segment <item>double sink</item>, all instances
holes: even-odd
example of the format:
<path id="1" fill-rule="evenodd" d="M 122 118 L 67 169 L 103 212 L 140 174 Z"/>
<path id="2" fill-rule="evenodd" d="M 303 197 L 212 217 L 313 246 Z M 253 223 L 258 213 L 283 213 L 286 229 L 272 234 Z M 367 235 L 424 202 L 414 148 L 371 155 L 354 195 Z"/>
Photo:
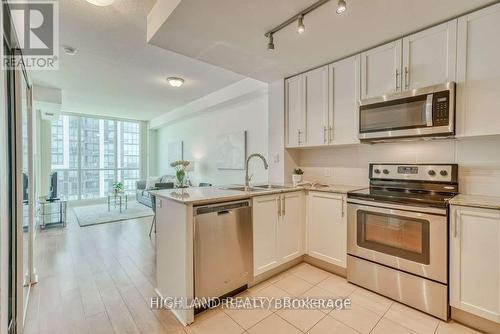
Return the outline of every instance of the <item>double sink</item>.
<path id="1" fill-rule="evenodd" d="M 248 187 L 242 186 L 235 186 L 222 188 L 228 190 L 232 190 L 248 192 L 254 192 L 266 190 L 278 190 L 291 188 L 288 186 L 268 184 L 264 185 L 256 185 Z"/>

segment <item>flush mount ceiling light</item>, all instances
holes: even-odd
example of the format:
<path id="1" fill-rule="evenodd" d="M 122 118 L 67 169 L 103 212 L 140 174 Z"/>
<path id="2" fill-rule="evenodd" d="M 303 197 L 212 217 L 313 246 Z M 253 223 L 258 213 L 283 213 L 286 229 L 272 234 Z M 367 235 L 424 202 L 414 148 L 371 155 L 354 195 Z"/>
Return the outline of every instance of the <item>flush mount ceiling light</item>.
<path id="1" fill-rule="evenodd" d="M 88 2 L 92 4 L 97 6 L 101 6 L 102 7 L 111 5 L 114 1 L 115 0 L 85 0 Z"/>
<path id="2" fill-rule="evenodd" d="M 298 18 L 298 24 L 297 31 L 300 35 L 301 34 L 305 32 L 305 26 L 303 22 L 303 16 L 301 13 Z"/>
<path id="3" fill-rule="evenodd" d="M 74 48 L 70 46 L 62 46 L 65 53 L 66 54 L 70 56 L 72 56 L 76 55 L 78 51 Z"/>
<path id="4" fill-rule="evenodd" d="M 336 13 L 340 15 L 341 14 L 345 12 L 346 10 L 347 4 L 346 6 L 346 1 L 344 0 L 339 0 L 338 3 L 337 10 L 336 8 Z"/>
<path id="5" fill-rule="evenodd" d="M 170 77 L 168 78 L 167 79 L 168 83 L 173 87 L 179 87 L 183 85 L 184 83 L 184 79 L 177 77 Z"/>
<path id="6" fill-rule="evenodd" d="M 302 35 L 306 29 L 303 21 L 306 14 L 310 13 L 324 4 L 331 0 L 319 0 L 310 6 L 300 12 L 269 31 L 264 34 L 268 39 L 267 50 L 275 50 L 274 44 L 273 35 L 277 32 L 281 30 L 291 24 L 297 21 L 298 25 L 297 28 L 297 32 Z M 346 0 L 338 0 L 337 8 L 336 10 L 337 14 L 341 14 L 346 11 Z"/>

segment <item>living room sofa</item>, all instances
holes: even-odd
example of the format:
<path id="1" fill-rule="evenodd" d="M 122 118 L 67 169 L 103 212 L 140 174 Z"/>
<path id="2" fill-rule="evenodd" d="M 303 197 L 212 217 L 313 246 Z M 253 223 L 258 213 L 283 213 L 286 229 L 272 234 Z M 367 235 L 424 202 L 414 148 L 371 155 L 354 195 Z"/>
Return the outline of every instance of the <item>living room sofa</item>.
<path id="1" fill-rule="evenodd" d="M 152 200 L 149 192 L 150 190 L 167 189 L 174 188 L 175 180 L 175 175 L 165 175 L 159 178 L 159 182 L 155 183 L 153 188 L 146 189 L 147 184 L 147 180 L 142 180 L 136 181 L 136 198 L 138 202 L 151 208 L 152 208 Z"/>

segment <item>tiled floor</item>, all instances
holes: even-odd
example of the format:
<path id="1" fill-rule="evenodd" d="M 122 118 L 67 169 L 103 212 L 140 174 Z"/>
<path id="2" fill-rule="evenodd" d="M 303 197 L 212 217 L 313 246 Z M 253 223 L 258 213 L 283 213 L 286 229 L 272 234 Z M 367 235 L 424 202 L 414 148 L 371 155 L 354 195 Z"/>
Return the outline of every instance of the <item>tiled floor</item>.
<path id="1" fill-rule="evenodd" d="M 437 319 L 350 284 L 344 279 L 304 263 L 245 291 L 241 296 L 276 297 L 326 297 L 330 298 L 347 297 L 352 300 L 352 308 L 348 310 L 240 310 L 218 309 L 208 311 L 197 316 L 194 324 L 184 329 L 169 311 L 150 310 L 149 305 L 150 297 L 154 296 L 154 243 L 148 236 L 150 218 L 133 220 L 117 223 L 80 228 L 71 214 L 68 228 L 43 231 L 37 235 L 37 266 L 41 281 L 33 288 L 28 311 L 25 333 L 109 333 L 236 334 L 240 333 L 261 334 L 278 334 L 309 333 L 313 334 L 346 333 L 422 333 L 455 334 L 478 333 L 456 323 L 445 323 Z"/>

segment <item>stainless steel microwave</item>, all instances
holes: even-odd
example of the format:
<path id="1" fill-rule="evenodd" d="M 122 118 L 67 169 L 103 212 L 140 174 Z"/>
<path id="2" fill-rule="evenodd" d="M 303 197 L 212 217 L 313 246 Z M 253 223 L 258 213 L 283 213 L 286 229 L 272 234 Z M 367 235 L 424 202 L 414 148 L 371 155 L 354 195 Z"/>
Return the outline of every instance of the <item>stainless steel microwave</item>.
<path id="1" fill-rule="evenodd" d="M 455 89 L 456 85 L 453 81 L 444 84 L 412 90 L 397 94 L 368 99 L 360 101 L 359 116 L 359 140 L 364 141 L 381 141 L 402 138 L 422 137 L 455 136 Z"/>

